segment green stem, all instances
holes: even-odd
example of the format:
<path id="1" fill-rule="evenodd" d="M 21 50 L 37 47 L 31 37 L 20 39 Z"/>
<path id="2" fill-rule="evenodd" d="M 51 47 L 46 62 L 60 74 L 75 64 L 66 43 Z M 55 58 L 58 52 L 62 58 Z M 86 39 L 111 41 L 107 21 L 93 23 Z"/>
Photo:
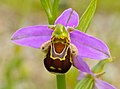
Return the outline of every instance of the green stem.
<path id="1" fill-rule="evenodd" d="M 56 75 L 57 83 L 57 89 L 66 89 L 66 83 L 65 74 L 61 74 L 63 75 Z"/>

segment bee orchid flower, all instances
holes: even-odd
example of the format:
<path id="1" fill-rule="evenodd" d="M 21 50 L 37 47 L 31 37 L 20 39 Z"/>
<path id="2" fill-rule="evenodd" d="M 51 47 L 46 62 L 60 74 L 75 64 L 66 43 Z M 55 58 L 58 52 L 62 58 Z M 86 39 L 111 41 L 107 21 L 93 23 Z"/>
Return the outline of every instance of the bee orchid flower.
<path id="1" fill-rule="evenodd" d="M 105 43 L 96 38 L 86 34 L 76 29 L 79 23 L 79 17 L 76 11 L 75 11 L 70 8 L 66 10 L 57 18 L 57 19 L 54 24 L 55 25 L 46 25 L 30 26 L 22 28 L 21 28 L 15 32 L 11 38 L 13 42 L 19 45 L 23 46 L 27 46 L 39 49 L 43 49 L 41 50 L 46 53 L 46 55 L 44 61 L 45 66 L 48 71 L 58 73 L 66 73 L 70 68 L 72 64 L 76 67 L 80 69 L 81 71 L 85 71 L 84 68 L 88 67 L 84 60 L 81 59 L 84 58 L 88 58 L 97 60 L 101 60 L 110 57 L 110 53 L 108 48 Z M 88 69 L 87 71 L 89 71 Z"/>

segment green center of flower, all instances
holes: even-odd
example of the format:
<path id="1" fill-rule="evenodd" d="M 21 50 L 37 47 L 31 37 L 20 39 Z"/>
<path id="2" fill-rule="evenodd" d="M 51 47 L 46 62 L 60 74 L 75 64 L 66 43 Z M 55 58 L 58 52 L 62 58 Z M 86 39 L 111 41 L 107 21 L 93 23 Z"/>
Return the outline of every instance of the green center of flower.
<path id="1" fill-rule="evenodd" d="M 55 27 L 54 32 L 52 34 L 52 40 L 54 43 L 54 39 L 62 39 L 62 40 L 67 42 L 68 43 L 69 43 L 70 37 L 68 32 L 63 25 L 59 24 L 58 23 Z"/>

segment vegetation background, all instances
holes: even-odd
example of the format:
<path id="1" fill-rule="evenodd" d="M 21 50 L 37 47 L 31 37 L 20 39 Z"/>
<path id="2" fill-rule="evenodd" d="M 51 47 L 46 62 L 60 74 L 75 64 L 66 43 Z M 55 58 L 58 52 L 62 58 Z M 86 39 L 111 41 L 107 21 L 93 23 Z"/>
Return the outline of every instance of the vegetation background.
<path id="1" fill-rule="evenodd" d="M 47 17 L 41 5 L 40 0 L 0 0 L 0 89 L 54 89 L 56 88 L 56 84 L 55 75 L 48 72 L 44 67 L 43 63 L 44 55 L 39 49 L 35 49 L 28 47 L 23 47 L 15 45 L 10 39 L 12 34 L 18 29 L 21 27 L 32 25 L 39 25 L 48 24 Z M 98 0 L 97 10 L 87 33 L 96 37 L 97 37 L 102 40 L 109 46 L 113 60 L 113 62 L 106 65 L 105 68 L 106 73 L 103 77 L 103 79 L 109 82 L 114 85 L 119 89 L 120 89 L 120 58 L 120 0 Z M 62 11 L 70 7 L 77 11 L 79 13 L 80 17 L 90 2 L 90 0 L 60 0 L 59 12 L 58 15 L 60 15 Z M 69 89 L 73 89 L 77 81 L 78 72 L 75 68 L 71 68 L 71 69 L 67 74 L 67 88 Z M 84 59 L 89 63 L 91 67 L 92 66 L 98 61 Z"/>

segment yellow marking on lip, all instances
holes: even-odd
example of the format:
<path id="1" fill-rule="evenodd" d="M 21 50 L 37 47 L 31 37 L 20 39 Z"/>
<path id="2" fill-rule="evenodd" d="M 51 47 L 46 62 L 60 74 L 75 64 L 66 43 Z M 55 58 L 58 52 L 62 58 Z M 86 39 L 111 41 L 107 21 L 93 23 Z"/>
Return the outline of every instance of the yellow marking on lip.
<path id="1" fill-rule="evenodd" d="M 63 70 L 60 68 L 58 68 L 58 70 Z"/>
<path id="2" fill-rule="evenodd" d="M 50 70 L 51 69 L 55 70 L 56 68 L 52 66 L 50 66 Z"/>
<path id="3" fill-rule="evenodd" d="M 67 56 L 67 52 L 69 47 L 64 48 L 63 52 L 62 52 L 59 54 L 54 51 L 56 55 L 59 55 L 55 57 L 52 56 L 52 48 L 53 46 L 51 44 L 51 52 L 50 50 L 51 54 L 50 52 L 50 58 L 54 59 L 52 60 L 59 59 L 61 61 L 66 60 L 65 56 L 66 57 Z M 61 58 L 59 56 L 63 54 L 65 51 L 65 55 Z M 53 50 L 54 50 L 54 49 L 53 48 Z"/>

